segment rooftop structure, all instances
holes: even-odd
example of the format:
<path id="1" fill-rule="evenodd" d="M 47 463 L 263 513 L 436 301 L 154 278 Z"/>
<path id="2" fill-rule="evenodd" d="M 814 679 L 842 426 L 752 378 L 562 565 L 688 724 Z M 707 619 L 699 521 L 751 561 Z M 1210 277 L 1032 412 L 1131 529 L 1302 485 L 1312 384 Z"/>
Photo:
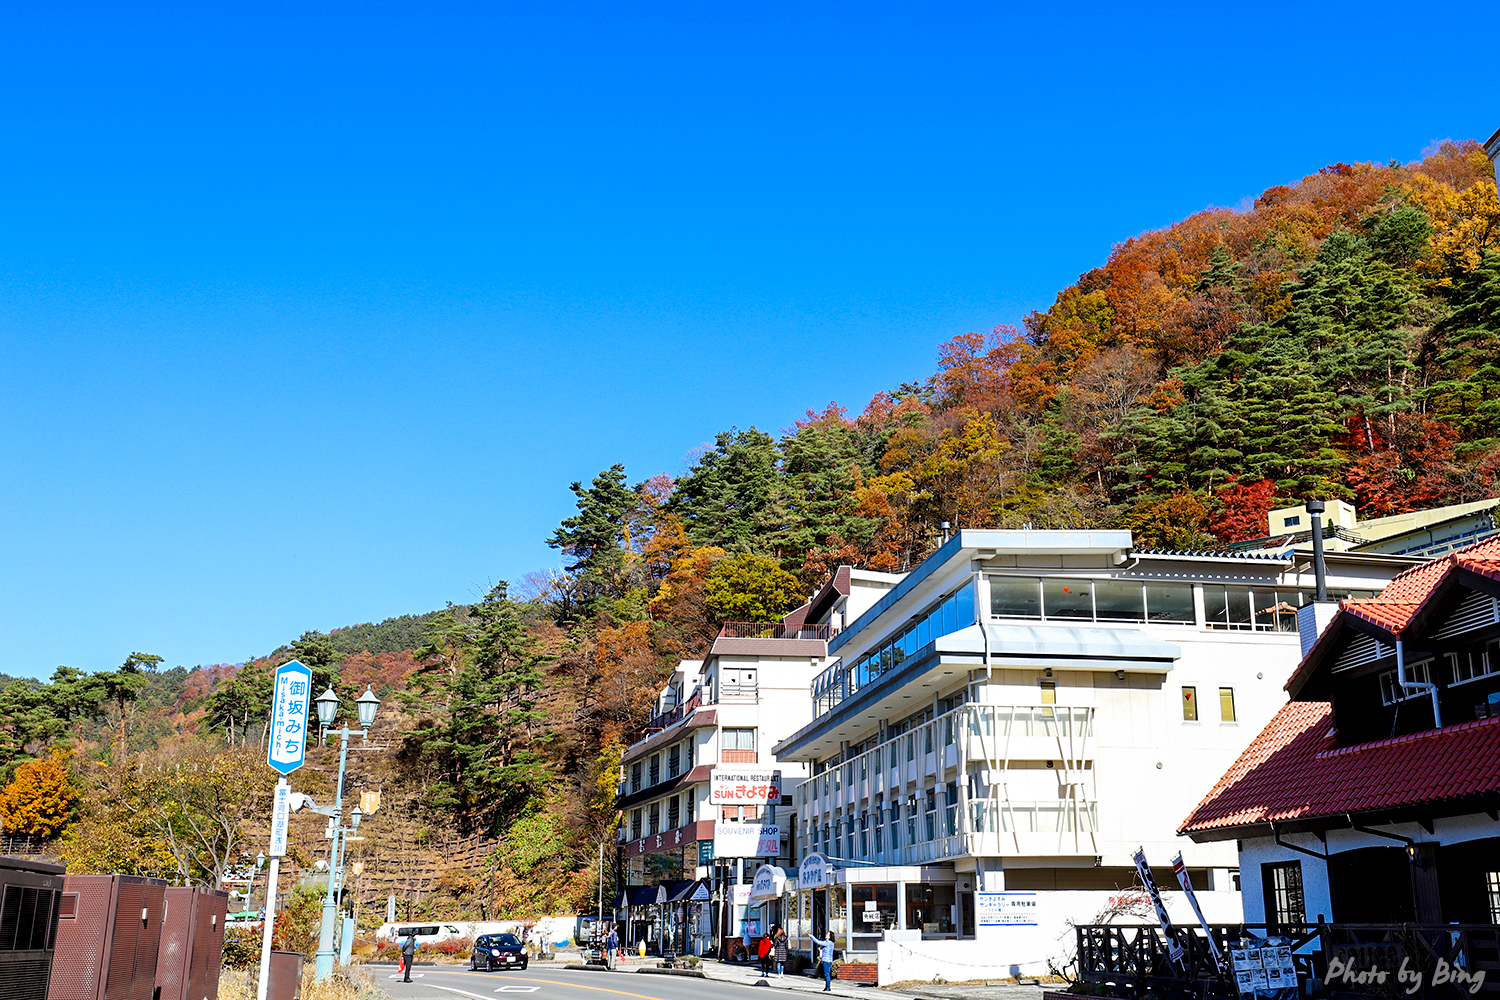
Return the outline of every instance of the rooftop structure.
<path id="1" fill-rule="evenodd" d="M 1444 554 L 1499 533 L 1495 515 L 1500 498 L 1487 499 L 1364 520 L 1359 520 L 1355 507 L 1340 500 L 1327 500 L 1324 516 L 1324 540 L 1327 550 L 1378 553 L 1426 558 Z M 1310 516 L 1305 505 L 1275 509 L 1268 513 L 1268 536 L 1237 543 L 1232 547 L 1239 551 L 1311 551 Z"/>

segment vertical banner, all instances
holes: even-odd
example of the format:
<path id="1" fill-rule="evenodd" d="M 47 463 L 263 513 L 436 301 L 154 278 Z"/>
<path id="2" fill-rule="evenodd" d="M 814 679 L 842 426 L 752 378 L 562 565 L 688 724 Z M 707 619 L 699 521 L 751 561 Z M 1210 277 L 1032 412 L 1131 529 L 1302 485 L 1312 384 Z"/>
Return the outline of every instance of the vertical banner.
<path id="1" fill-rule="evenodd" d="M 272 712 L 268 745 L 268 765 L 285 776 L 304 765 L 312 680 L 311 670 L 296 660 L 291 660 L 277 668 L 274 678 Z"/>
<path id="2" fill-rule="evenodd" d="M 289 787 L 284 777 L 278 781 L 274 792 L 270 842 L 268 856 L 275 858 L 285 856 L 287 852 L 290 808 L 289 810 Z"/>
<path id="3" fill-rule="evenodd" d="M 1153 904 L 1168 947 L 1168 954 L 1171 962 L 1181 967 L 1185 950 L 1175 939 L 1172 933 L 1172 925 L 1146 859 L 1143 848 L 1139 848 L 1133 856 L 1142 884 Z"/>
<path id="4" fill-rule="evenodd" d="M 1173 861 L 1173 871 L 1204 932 L 1208 945 L 1217 965 L 1222 969 L 1227 968 L 1225 956 L 1221 953 L 1199 905 L 1181 852 L 1179 853 Z"/>

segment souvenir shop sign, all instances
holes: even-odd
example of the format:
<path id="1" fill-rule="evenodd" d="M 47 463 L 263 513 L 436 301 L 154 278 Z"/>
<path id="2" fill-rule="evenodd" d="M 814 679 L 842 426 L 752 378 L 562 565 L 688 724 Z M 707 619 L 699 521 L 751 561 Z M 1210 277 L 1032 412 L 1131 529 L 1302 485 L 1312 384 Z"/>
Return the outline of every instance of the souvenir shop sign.
<path id="1" fill-rule="evenodd" d="M 714 823 L 714 854 L 716 858 L 773 857 L 779 856 L 781 849 L 780 841 L 781 833 L 779 825 L 754 823 Z"/>

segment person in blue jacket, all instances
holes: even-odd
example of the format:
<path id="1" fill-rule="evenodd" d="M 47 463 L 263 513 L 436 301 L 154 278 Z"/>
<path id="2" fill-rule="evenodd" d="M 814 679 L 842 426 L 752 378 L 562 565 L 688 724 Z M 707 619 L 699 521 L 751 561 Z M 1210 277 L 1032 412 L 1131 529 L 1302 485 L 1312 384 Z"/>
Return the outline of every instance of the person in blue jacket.
<path id="1" fill-rule="evenodd" d="M 811 939 L 813 944 L 819 948 L 819 960 L 822 964 L 825 977 L 825 987 L 823 992 L 831 992 L 832 965 L 834 960 L 834 943 L 831 937 L 825 940 L 812 935 Z"/>

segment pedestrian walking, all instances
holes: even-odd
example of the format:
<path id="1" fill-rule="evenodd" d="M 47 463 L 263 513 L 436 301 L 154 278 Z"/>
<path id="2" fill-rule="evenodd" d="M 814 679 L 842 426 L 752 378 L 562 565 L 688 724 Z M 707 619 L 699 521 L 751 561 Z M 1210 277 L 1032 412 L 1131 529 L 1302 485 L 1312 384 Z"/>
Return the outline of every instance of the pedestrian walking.
<path id="1" fill-rule="evenodd" d="M 773 946 L 777 978 L 784 978 L 784 970 L 788 956 L 788 947 L 786 928 L 778 927 L 773 937 Z"/>
<path id="2" fill-rule="evenodd" d="M 611 923 L 606 942 L 604 957 L 606 967 L 610 967 L 623 958 L 623 951 L 620 945 L 620 939 L 617 928 Z"/>
<path id="3" fill-rule="evenodd" d="M 411 979 L 411 970 L 417 948 L 417 943 L 415 929 L 408 931 L 408 937 L 402 942 L 401 949 L 403 961 L 404 975 L 403 982 L 409 983 Z"/>
<path id="4" fill-rule="evenodd" d="M 773 938 L 776 928 L 774 924 L 769 932 L 759 940 L 757 948 L 761 977 L 766 977 L 769 973 L 771 961 L 770 957 L 773 946 Z"/>
<path id="5" fill-rule="evenodd" d="M 811 939 L 813 944 L 819 947 L 819 960 L 822 964 L 825 977 L 825 987 L 823 992 L 831 992 L 832 965 L 834 958 L 834 942 L 831 936 L 827 939 L 821 939 L 812 934 Z"/>

